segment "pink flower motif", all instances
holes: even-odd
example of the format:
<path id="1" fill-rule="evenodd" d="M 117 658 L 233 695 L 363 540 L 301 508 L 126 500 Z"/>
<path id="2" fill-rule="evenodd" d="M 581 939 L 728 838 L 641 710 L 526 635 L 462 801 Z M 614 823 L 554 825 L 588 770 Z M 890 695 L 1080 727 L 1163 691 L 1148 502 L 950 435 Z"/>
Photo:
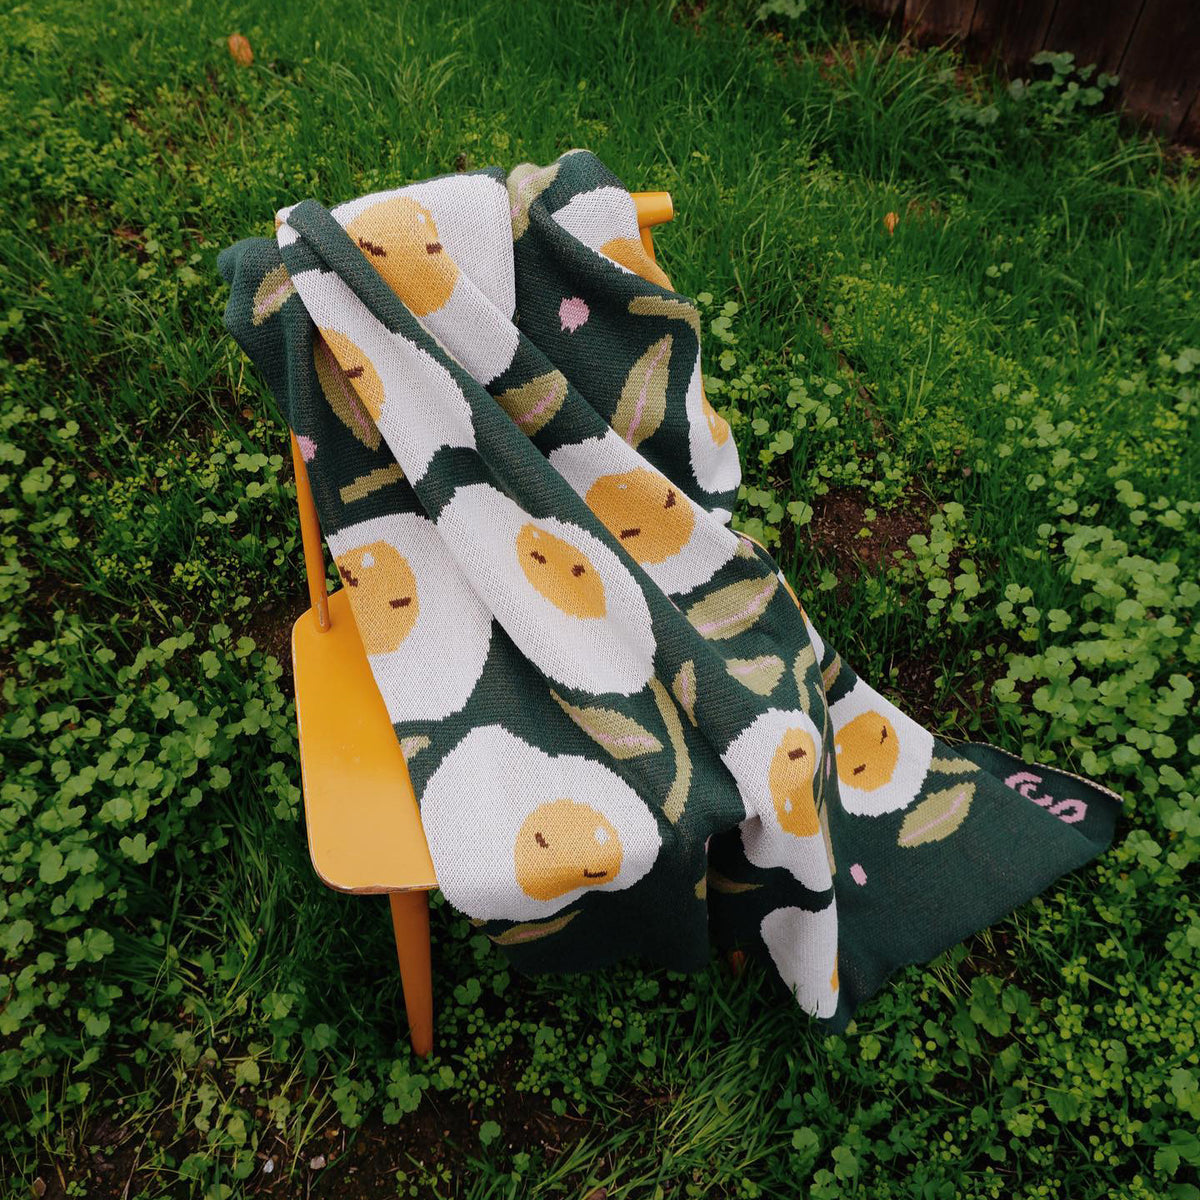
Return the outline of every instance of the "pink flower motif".
<path id="1" fill-rule="evenodd" d="M 297 440 L 301 453 L 302 458 L 305 463 L 310 462 L 314 458 L 317 451 L 317 443 L 305 435 L 297 435 Z"/>
<path id="2" fill-rule="evenodd" d="M 586 323 L 590 315 L 589 307 L 583 299 L 578 297 L 572 297 L 563 299 L 560 305 L 559 314 L 562 329 L 573 333 L 579 328 Z"/>
<path id="3" fill-rule="evenodd" d="M 860 886 L 864 886 L 867 881 L 867 877 L 864 867 L 859 863 L 854 863 L 850 869 L 850 874 L 854 881 Z"/>

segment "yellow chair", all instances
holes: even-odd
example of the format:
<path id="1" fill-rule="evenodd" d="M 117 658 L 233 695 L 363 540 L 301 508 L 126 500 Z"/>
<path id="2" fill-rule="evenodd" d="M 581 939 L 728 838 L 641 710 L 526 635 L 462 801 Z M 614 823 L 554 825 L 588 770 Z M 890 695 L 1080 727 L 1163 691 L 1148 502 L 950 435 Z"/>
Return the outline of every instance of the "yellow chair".
<path id="1" fill-rule="evenodd" d="M 309 851 L 316 874 L 328 887 L 353 894 L 388 894 L 412 1045 L 418 1057 L 432 1050 L 433 1020 L 428 894 L 437 882 L 403 754 L 370 670 L 344 588 L 328 596 L 321 533 L 303 458 L 293 433 L 291 443 L 305 563 L 311 607 L 295 621 L 291 638 L 303 791 Z M 643 245 L 653 260 L 652 226 L 670 221 L 674 214 L 669 193 L 634 194 Z"/>

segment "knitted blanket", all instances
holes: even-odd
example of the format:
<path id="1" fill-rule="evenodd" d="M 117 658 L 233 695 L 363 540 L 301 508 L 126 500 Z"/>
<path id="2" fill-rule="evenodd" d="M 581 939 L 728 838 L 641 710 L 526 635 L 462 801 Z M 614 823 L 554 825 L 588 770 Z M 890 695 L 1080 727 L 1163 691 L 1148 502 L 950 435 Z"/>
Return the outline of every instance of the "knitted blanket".
<path id="1" fill-rule="evenodd" d="M 802 1008 L 840 1028 L 898 965 L 927 960 L 1095 856 L 1110 841 L 1120 798 L 1076 776 L 1023 762 L 991 746 L 942 742 L 863 681 L 819 635 L 768 553 L 729 527 L 741 474 L 734 437 L 703 391 L 699 314 L 643 249 L 631 195 L 594 155 L 574 150 L 552 164 L 443 177 L 325 208 L 310 199 L 278 213 L 276 237 L 238 242 L 218 264 L 231 287 L 226 325 L 264 375 L 303 451 L 324 532 L 409 769 L 442 893 L 526 970 L 579 970 L 636 955 L 683 970 L 707 963 L 711 944 L 763 949 Z"/>

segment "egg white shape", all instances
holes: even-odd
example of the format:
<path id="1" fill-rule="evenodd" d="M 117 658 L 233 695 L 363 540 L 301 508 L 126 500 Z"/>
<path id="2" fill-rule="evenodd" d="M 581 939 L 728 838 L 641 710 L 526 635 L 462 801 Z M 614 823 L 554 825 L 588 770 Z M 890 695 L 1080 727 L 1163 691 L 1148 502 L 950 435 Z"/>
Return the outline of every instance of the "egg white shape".
<path id="1" fill-rule="evenodd" d="M 438 516 L 437 526 L 479 595 L 525 657 L 553 681 L 594 694 L 613 693 L 629 695 L 642 689 L 654 673 L 655 642 L 648 605 L 640 586 L 615 552 L 584 528 L 552 517 L 534 518 L 503 493 L 485 483 L 460 486 Z"/>
<path id="2" fill-rule="evenodd" d="M 717 494 L 735 491 L 741 482 L 741 469 L 736 442 L 727 423 L 714 412 L 704 395 L 699 352 L 685 395 L 685 408 L 688 420 L 688 438 L 691 466 L 698 484 L 706 492 Z"/>
<path id="3" fill-rule="evenodd" d="M 861 681 L 857 680 L 849 693 L 830 706 L 829 713 L 834 732 L 839 797 L 844 810 L 858 816 L 877 816 L 907 808 L 920 792 L 929 769 L 934 749 L 934 736 Z"/>
<path id="4" fill-rule="evenodd" d="M 490 646 L 492 618 L 462 574 L 431 521 L 419 514 L 399 513 L 366 520 L 329 535 L 328 542 L 349 597 L 351 609 L 391 722 L 442 719 L 464 708 L 484 670 Z"/>
<path id="5" fill-rule="evenodd" d="M 663 843 L 656 818 L 634 790 L 607 766 L 583 756 L 547 754 L 496 724 L 471 730 L 441 762 L 426 784 L 420 802 L 422 821 L 441 890 L 453 906 L 474 919 L 533 921 L 553 915 L 588 892 L 622 890 L 639 882 L 652 868 Z"/>
<path id="6" fill-rule="evenodd" d="M 503 183 L 487 175 L 476 174 L 443 177 L 357 198 L 332 209 L 332 215 L 344 226 L 350 226 L 362 212 L 383 200 L 399 195 L 410 197 L 431 212 L 444 249 L 492 306 L 508 320 L 515 312 L 515 273 L 507 191 Z"/>
<path id="7" fill-rule="evenodd" d="M 563 206 L 553 212 L 552 216 L 555 222 L 573 237 L 598 253 L 603 253 L 602 247 L 616 239 L 640 239 L 636 207 L 631 195 L 622 188 L 614 186 L 603 186 L 574 196 Z M 615 263 L 620 269 L 629 273 L 628 268 L 619 263 Z"/>
<path id="8" fill-rule="evenodd" d="M 759 716 L 729 744 L 721 757 L 734 777 L 748 817 L 740 826 L 743 847 L 748 860 L 757 867 L 784 867 L 809 890 L 822 893 L 832 886 L 831 872 L 815 803 L 815 784 L 824 763 L 820 732 L 809 716 L 798 710 L 771 709 Z"/>
<path id="9" fill-rule="evenodd" d="M 464 272 L 444 306 L 418 319 L 447 351 L 478 383 L 485 386 L 504 372 L 512 363 L 519 341 L 519 334 L 515 326 L 490 305 Z"/>
<path id="10" fill-rule="evenodd" d="M 508 215 L 507 189 L 501 182 L 487 175 L 456 175 L 430 180 L 360 196 L 331 208 L 330 213 L 345 228 L 364 212 L 399 195 L 412 198 L 432 213 L 444 248 L 495 308 L 510 319 L 515 310 L 515 272 Z M 275 217 L 276 226 L 283 227 L 296 205 L 280 208 Z M 279 234 L 294 242 L 298 236 L 291 228 L 284 234 L 281 227 Z"/>
<path id="11" fill-rule="evenodd" d="M 515 307 L 515 275 L 506 191 L 498 182 L 483 175 L 431 181 L 353 201 L 332 211 L 358 246 L 423 326 L 475 380 L 484 386 L 510 366 L 520 338 L 511 318 Z"/>
<path id="12" fill-rule="evenodd" d="M 476 447 L 470 406 L 461 388 L 447 369 L 420 346 L 385 328 L 336 274 L 311 269 L 291 277 L 309 315 L 325 337 L 342 370 L 371 368 L 383 394 L 369 397 L 361 389 L 362 375 L 354 385 L 408 479 L 416 485 L 424 476 L 436 452 L 443 447 Z"/>
<path id="13" fill-rule="evenodd" d="M 828 1018 L 836 1013 L 840 987 L 837 972 L 837 952 L 838 948 L 836 903 L 832 900 L 826 908 L 815 913 L 792 905 L 775 909 L 764 917 L 760 927 L 760 934 L 782 978 L 792 992 L 801 1008 L 815 1017 Z"/>
<path id="14" fill-rule="evenodd" d="M 710 516 L 610 428 L 604 435 L 555 449 L 549 457 L 550 464 L 588 504 L 599 519 L 661 590 L 670 595 L 681 595 L 706 582 L 737 553 L 738 536 Z"/>

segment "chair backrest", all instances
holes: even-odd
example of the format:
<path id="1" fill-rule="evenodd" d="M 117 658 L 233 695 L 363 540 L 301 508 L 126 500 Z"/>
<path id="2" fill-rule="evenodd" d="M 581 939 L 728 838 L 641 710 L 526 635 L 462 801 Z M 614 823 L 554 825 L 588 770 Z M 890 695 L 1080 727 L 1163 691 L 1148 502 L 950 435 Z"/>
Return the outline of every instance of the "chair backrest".
<path id="1" fill-rule="evenodd" d="M 318 628 L 324 633 L 331 628 L 326 581 L 326 569 L 319 522 L 304 461 L 296 436 L 291 434 L 291 449 L 296 485 L 305 567 L 311 606 L 316 614 Z M 673 204 L 670 194 L 666 192 L 633 193 L 642 243 L 651 260 L 655 259 L 651 227 L 671 221 L 674 215 Z"/>

